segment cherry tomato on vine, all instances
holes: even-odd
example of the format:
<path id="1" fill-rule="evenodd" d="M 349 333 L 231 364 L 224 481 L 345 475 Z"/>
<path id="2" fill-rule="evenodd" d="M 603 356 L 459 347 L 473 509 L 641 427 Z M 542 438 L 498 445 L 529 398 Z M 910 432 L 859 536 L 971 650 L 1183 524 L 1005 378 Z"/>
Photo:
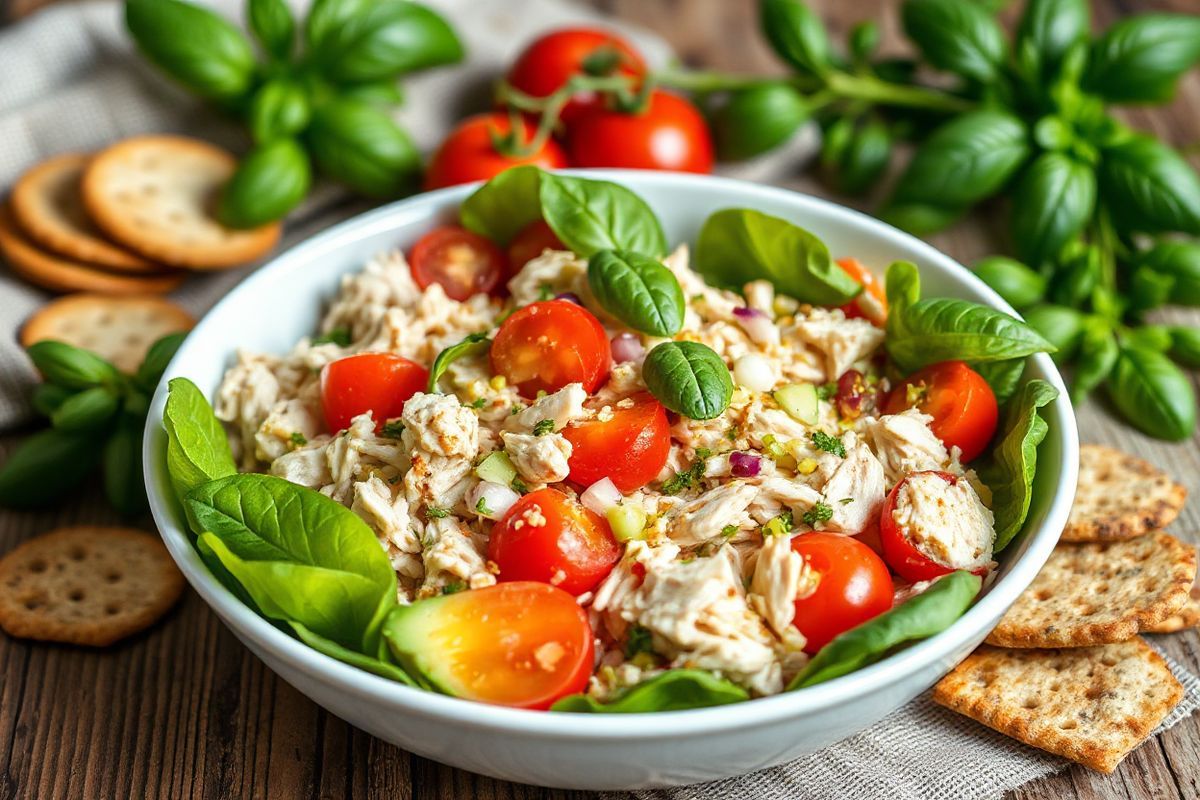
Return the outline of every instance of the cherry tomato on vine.
<path id="1" fill-rule="evenodd" d="M 928 366 L 909 376 L 892 390 L 884 407 L 887 414 L 899 413 L 913 406 L 934 418 L 929 427 L 947 447 L 956 446 L 961 450 L 961 463 L 970 462 L 983 451 L 994 435 L 998 421 L 998 405 L 994 392 L 982 376 L 961 361 L 945 361 Z"/>
<path id="2" fill-rule="evenodd" d="M 362 353 L 331 362 L 322 369 L 320 381 L 323 412 L 328 430 L 332 433 L 348 428 L 353 418 L 370 410 L 377 430 L 381 430 L 387 420 L 400 416 L 404 403 L 416 393 L 424 390 L 428 382 L 429 373 L 422 365 L 394 354 L 386 353 Z"/>
<path id="3" fill-rule="evenodd" d="M 409 259 L 412 276 L 422 290 L 435 283 L 439 284 L 451 299 L 464 301 L 476 294 L 491 292 L 497 287 L 507 270 L 505 256 L 496 245 L 487 238 L 458 226 L 449 225 L 437 228 L 422 236 L 413 247 Z"/>
<path id="4" fill-rule="evenodd" d="M 502 136 L 511 132 L 511 121 L 507 114 L 497 112 L 472 116 L 461 122 L 443 141 L 431 160 L 425 176 L 424 188 L 428 190 L 479 180 L 487 180 L 513 166 L 531 164 L 546 169 L 554 169 L 568 166 L 567 158 L 561 147 L 552 139 L 548 139 L 535 153 L 515 158 L 496 151 L 492 137 L 493 133 Z M 531 141 L 537 127 L 528 120 L 521 119 L 523 141 Z"/>
<path id="5" fill-rule="evenodd" d="M 580 382 L 589 394 L 597 389 L 610 372 L 612 360 L 610 343 L 600 322 L 584 308 L 567 300 L 550 300 L 532 303 L 516 311 L 501 324 L 490 350 L 491 365 L 494 373 L 502 375 L 526 397 L 534 397 L 538 391 L 554 392 L 570 383 Z"/>
<path id="6" fill-rule="evenodd" d="M 568 126 L 567 144 L 572 164 L 581 167 L 612 167 L 687 171 L 701 173 L 711 173 L 714 161 L 714 147 L 705 118 L 691 102 L 677 95 L 661 90 L 654 90 L 645 109 L 637 113 L 628 113 L 601 107 L 589 108 Z"/>
<path id="7" fill-rule="evenodd" d="M 887 301 L 883 283 L 865 266 L 854 258 L 837 259 L 837 264 L 853 279 L 863 286 L 863 292 L 841 308 L 848 318 L 864 318 L 880 327 L 886 322 L 887 312 Z"/>
<path id="8" fill-rule="evenodd" d="M 834 533 L 810 532 L 795 537 L 791 543 L 792 549 L 803 557 L 809 566 L 819 574 L 819 582 L 813 594 L 795 601 L 794 624 L 806 638 L 805 653 L 813 654 L 838 635 L 890 609 L 894 592 L 892 580 L 886 564 L 870 547 L 852 537 Z"/>
<path id="9" fill-rule="evenodd" d="M 628 407 L 614 406 L 611 418 L 604 420 L 597 418 L 569 425 L 561 433 L 573 445 L 569 463 L 571 480 L 586 486 L 608 477 L 620 491 L 627 493 L 647 484 L 657 476 L 666 462 L 670 449 L 670 428 L 665 409 L 648 392 L 633 396 L 633 405 Z"/>
<path id="10" fill-rule="evenodd" d="M 546 222 L 540 219 L 532 222 L 521 229 L 508 245 L 507 252 L 510 268 L 513 274 L 520 271 L 529 261 L 541 255 L 544 250 L 566 250 L 566 247 Z"/>

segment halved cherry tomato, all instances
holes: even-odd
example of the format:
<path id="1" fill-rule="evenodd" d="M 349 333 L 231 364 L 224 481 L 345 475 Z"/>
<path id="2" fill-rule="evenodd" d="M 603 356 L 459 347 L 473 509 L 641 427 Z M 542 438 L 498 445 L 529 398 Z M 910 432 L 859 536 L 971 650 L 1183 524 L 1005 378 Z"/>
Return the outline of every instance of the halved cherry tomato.
<path id="1" fill-rule="evenodd" d="M 834 533 L 810 532 L 795 537 L 791 543 L 792 549 L 803 557 L 810 567 L 819 574 L 819 583 L 813 595 L 795 600 L 794 624 L 806 638 L 805 653 L 813 654 L 838 635 L 892 608 L 893 584 L 886 564 L 870 547 L 854 538 Z"/>
<path id="2" fill-rule="evenodd" d="M 442 226 L 421 237 L 414 246 L 409 259 L 412 276 L 422 290 L 434 283 L 440 284 L 450 299 L 464 301 L 476 294 L 492 292 L 497 286 L 506 271 L 505 256 L 493 242 L 482 236 L 458 226 Z"/>
<path id="3" fill-rule="evenodd" d="M 885 406 L 886 413 L 893 415 L 913 406 L 934 418 L 929 428 L 947 447 L 956 446 L 961 450 L 960 462 L 967 463 L 982 453 L 994 435 L 998 421 L 998 404 L 992 389 L 981 375 L 961 361 L 946 361 L 927 366 L 908 377 L 891 391 Z"/>
<path id="4" fill-rule="evenodd" d="M 513 166 L 531 164 L 547 169 L 554 169 L 568 166 L 566 155 L 555 141 L 549 138 L 539 150 L 529 155 L 515 158 L 496 152 L 491 135 L 506 135 L 511 129 L 511 121 L 506 113 L 488 113 L 470 117 L 460 123 L 443 141 L 431 160 L 425 176 L 424 188 L 428 190 L 479 180 L 487 180 Z M 522 120 L 524 141 L 529 141 L 535 133 L 535 126 L 527 120 Z"/>
<path id="5" fill-rule="evenodd" d="M 952 486 L 962 479 L 943 471 L 931 470 L 929 471 L 912 473 L 894 487 L 885 500 L 880 519 L 880 538 L 884 559 L 894 572 L 912 583 L 933 579 L 954 571 L 955 567 L 940 564 L 928 556 L 912 541 L 893 516 L 899 492 L 912 477 L 919 475 L 936 475 Z"/>
<path id="6" fill-rule="evenodd" d="M 530 43 L 517 58 L 507 76 L 508 83 L 521 92 L 539 98 L 548 96 L 565 84 L 572 76 L 584 71 L 584 63 L 591 57 L 610 55 L 616 62 L 613 73 L 635 76 L 645 75 L 646 67 L 641 56 L 622 38 L 606 31 L 587 28 L 568 28 L 549 33 Z M 562 111 L 561 119 L 569 124 L 584 109 L 598 104 L 598 97 L 592 92 L 582 92 L 575 95 Z"/>
<path id="7" fill-rule="evenodd" d="M 440 689 L 453 696 L 488 703 L 528 709 L 546 709 L 563 696 L 585 690 L 593 668 L 593 634 L 584 609 L 568 593 L 544 583 L 514 582 L 428 599 L 402 607 L 388 621 L 388 644 L 402 663 Z"/>
<path id="8" fill-rule="evenodd" d="M 400 416 L 405 402 L 415 394 L 425 389 L 430 375 L 424 366 L 410 360 L 391 353 L 364 353 L 340 359 L 327 364 L 321 371 L 321 388 L 322 406 L 328 430 L 332 433 L 348 428 L 352 418 L 371 410 L 377 431 L 381 429 L 387 420 Z"/>
<path id="9" fill-rule="evenodd" d="M 864 318 L 880 327 L 886 322 L 887 312 L 886 292 L 883 283 L 865 266 L 853 258 L 837 259 L 837 264 L 848 273 L 850 277 L 863 286 L 864 292 L 840 308 L 848 318 Z"/>
<path id="10" fill-rule="evenodd" d="M 526 225 L 510 242 L 507 249 L 508 260 L 513 274 L 520 271 L 529 261 L 541 255 L 545 249 L 558 250 L 566 250 L 566 247 L 546 222 L 539 219 Z"/>
<path id="11" fill-rule="evenodd" d="M 545 488 L 523 496 L 492 529 L 489 541 L 489 559 L 499 566 L 499 581 L 538 581 L 551 584 L 573 595 L 579 595 L 594 588 L 609 573 L 620 558 L 621 551 L 606 520 L 560 491 Z"/>
<path id="12" fill-rule="evenodd" d="M 569 127 L 567 136 L 568 148 L 573 165 L 583 167 L 614 167 L 684 171 L 706 173 L 713 171 L 714 147 L 708 127 L 702 115 L 690 101 L 665 91 L 655 89 L 645 110 L 638 113 L 629 113 L 598 107 L 587 108 Z"/>
<path id="13" fill-rule="evenodd" d="M 878 382 L 872 383 L 861 371 L 850 369 L 841 375 L 836 382 L 835 406 L 842 419 L 853 420 L 866 415 L 875 415 L 885 399 Z"/>
<path id="14" fill-rule="evenodd" d="M 554 392 L 570 383 L 580 382 L 589 394 L 598 388 L 610 371 L 612 362 L 610 343 L 602 326 L 595 316 L 579 305 L 565 300 L 550 300 L 532 303 L 516 311 L 502 323 L 494 339 L 490 352 L 491 365 L 494 373 L 502 375 L 526 397 L 534 397 L 538 391 Z"/>
<path id="15" fill-rule="evenodd" d="M 587 486 L 607 476 L 621 492 L 630 492 L 648 483 L 658 475 L 666 462 L 670 449 L 670 427 L 664 407 L 648 393 L 640 393 L 632 398 L 633 404 L 627 407 L 613 406 L 611 418 L 604 420 L 597 418 L 568 425 L 561 433 L 572 445 L 572 454 L 569 460 L 571 481 Z"/>

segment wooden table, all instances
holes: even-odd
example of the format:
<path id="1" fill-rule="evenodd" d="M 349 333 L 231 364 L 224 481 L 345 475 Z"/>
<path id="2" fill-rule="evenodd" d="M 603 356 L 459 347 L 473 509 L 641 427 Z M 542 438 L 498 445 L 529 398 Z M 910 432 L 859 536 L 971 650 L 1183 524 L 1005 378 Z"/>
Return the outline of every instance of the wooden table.
<path id="1" fill-rule="evenodd" d="M 319 708 L 273 674 L 240 645 L 194 593 L 188 592 L 180 606 L 150 632 L 102 652 L 19 642 L 0 636 L 0 798 L 193 798 L 253 797 L 445 800 L 463 797 L 512 798 L 586 798 L 588 793 L 555 791 L 495 781 L 418 758 L 361 732 Z M 592 0 L 594 5 L 653 29 L 670 41 L 687 64 L 764 72 L 778 69 L 758 38 L 751 0 Z M 1012 793 L 1012 798 L 1192 799 L 1200 797 L 1200 718 L 1197 714 L 1134 752 L 1111 777 L 1074 767 Z M 1078 414 L 1083 440 L 1114 444 L 1167 467 L 1200 497 L 1200 438 L 1173 446 L 1150 440 L 1116 422 L 1102 403 L 1093 400 Z M 57 509 L 42 513 L 0 513 L 0 553 L 31 536 L 62 524 L 116 522 L 93 486 Z M 1172 106 L 1152 114 L 1131 114 L 1132 121 L 1179 145 L 1200 140 L 1200 76 L 1192 74 Z M 888 47 L 897 47 L 895 2 L 825 0 L 814 3 L 840 36 L 859 18 L 882 17 Z M 995 249 L 996 232 L 978 217 L 934 238 L 935 245 L 966 262 Z M 1152 7 L 1197 10 L 1193 0 L 1147 3 L 1130 0 L 1097 0 L 1095 17 L 1105 25 L 1118 15 Z M 1200 635 L 1194 631 L 1158 639 L 1171 655 L 1200 674 Z M 1195 542 L 1200 525 L 1200 501 L 1185 511 L 1173 532 Z M 787 185 L 821 194 L 828 193 L 807 180 L 788 180 Z M 11 446 L 17 437 L 0 438 L 0 446 Z"/>

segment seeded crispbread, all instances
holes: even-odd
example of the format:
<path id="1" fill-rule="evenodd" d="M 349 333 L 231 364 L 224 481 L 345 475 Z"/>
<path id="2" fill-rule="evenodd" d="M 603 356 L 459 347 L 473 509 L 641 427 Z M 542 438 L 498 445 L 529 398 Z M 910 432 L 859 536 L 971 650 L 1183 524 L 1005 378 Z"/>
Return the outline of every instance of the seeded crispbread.
<path id="1" fill-rule="evenodd" d="M 934 701 L 1017 740 L 1106 773 L 1112 772 L 1123 758 L 1139 745 L 1182 698 L 1184 690 L 1160 655 L 1138 637 L 1130 641 L 1094 647 L 1063 650 L 1009 650 L 983 645 L 934 687 Z"/>
<path id="2" fill-rule="evenodd" d="M 1125 641 L 1163 621 L 1183 605 L 1196 576 L 1197 556 L 1195 549 L 1166 534 L 1159 532 L 1127 541 L 1058 545 L 1036 578 L 1002 618 L 986 640 L 991 645 L 1019 648 L 1082 647 Z"/>
<path id="3" fill-rule="evenodd" d="M 1148 462 L 1113 448 L 1100 445 L 1083 445 L 1080 449 L 1080 470 L 1077 494 L 1061 540 L 1068 542 L 1086 542 L 1130 539 L 1164 527 L 1174 520 L 1184 507 L 1187 493 L 1185 488 Z"/>
<path id="4" fill-rule="evenodd" d="M 82 198 L 88 213 L 106 235 L 150 259 L 173 266 L 201 270 L 226 268 L 252 261 L 268 252 L 278 241 L 282 227 L 277 223 L 247 230 L 234 230 L 221 225 L 213 215 L 218 194 L 237 166 L 232 154 L 205 142 L 184 137 L 159 135 L 128 138 L 95 155 L 85 170 L 82 182 Z"/>
<path id="5" fill-rule="evenodd" d="M 62 528 L 26 541 L 0 559 L 0 628 L 17 637 L 103 647 L 147 627 L 160 618 L 178 599 L 183 589 L 183 578 L 158 537 L 134 529 L 85 526 Z"/>
<path id="6" fill-rule="evenodd" d="M 67 343 L 96 353 L 126 372 L 134 372 L 153 343 L 167 334 L 189 330 L 194 326 L 194 318 L 180 307 L 160 297 L 146 296 L 115 297 L 91 294 L 75 294 L 54 301 L 44 306 L 28 320 L 21 332 L 21 344 L 27 347 L 38 341 L 50 339 Z"/>
<path id="7" fill-rule="evenodd" d="M 93 264 L 115 271 L 142 274 L 160 272 L 161 268 L 152 262 L 107 240 L 85 212 L 80 195 L 80 181 L 89 156 L 81 153 L 68 153 L 43 161 L 23 174 L 14 186 L 10 199 L 14 217 L 19 226 L 36 245 L 71 259 Z"/>
<path id="8" fill-rule="evenodd" d="M 1193 586 L 1188 598 L 1181 608 L 1160 622 L 1156 623 L 1145 629 L 1149 633 L 1163 634 L 1168 633 L 1173 633 L 1200 625 L 1200 586 Z"/>

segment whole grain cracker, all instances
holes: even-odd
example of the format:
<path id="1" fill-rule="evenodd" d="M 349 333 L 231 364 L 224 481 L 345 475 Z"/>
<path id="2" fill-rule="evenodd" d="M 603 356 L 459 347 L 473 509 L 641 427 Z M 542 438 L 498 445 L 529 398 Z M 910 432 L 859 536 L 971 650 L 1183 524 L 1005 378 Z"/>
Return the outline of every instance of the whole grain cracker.
<path id="1" fill-rule="evenodd" d="M 103 647 L 150 626 L 177 602 L 185 582 L 159 537 L 135 529 L 86 526 L 60 528 L 23 543 L 0 559 L 0 628 L 16 637 Z"/>
<path id="2" fill-rule="evenodd" d="M 983 645 L 933 687 L 934 701 L 1015 739 L 1105 773 L 1112 772 L 1122 759 L 1148 736 L 1183 696 L 1183 689 L 1161 656 L 1138 637 L 1127 642 L 1065 650 L 1009 650 Z"/>
<path id="3" fill-rule="evenodd" d="M 1100 445 L 1083 445 L 1080 449 L 1080 467 L 1077 494 L 1061 540 L 1068 542 L 1086 542 L 1130 539 L 1164 527 L 1174 520 L 1183 508 L 1186 500 L 1186 489 L 1148 462 L 1113 448 Z"/>
<path id="4" fill-rule="evenodd" d="M 61 298 L 44 306 L 27 321 L 21 332 L 21 344 L 27 347 L 38 341 L 50 339 L 67 343 L 96 353 L 127 373 L 135 371 L 154 342 L 168 334 L 191 329 L 195 324 L 192 316 L 175 304 L 159 297 L 147 296 L 116 297 L 91 294 L 77 294 Z"/>
<path id="5" fill-rule="evenodd" d="M 1145 632 L 1158 634 L 1173 633 L 1195 627 L 1200 626 L 1200 586 L 1193 586 L 1188 598 L 1181 608 L 1160 622 L 1156 623 L 1145 629 Z"/>
<path id="6" fill-rule="evenodd" d="M 79 153 L 68 153 L 43 161 L 23 174 L 15 184 L 10 199 L 14 217 L 19 226 L 35 244 L 70 259 L 91 263 L 114 271 L 146 274 L 162 271 L 158 265 L 105 239 L 84 209 L 80 194 L 81 177 L 90 156 Z"/>
<path id="7" fill-rule="evenodd" d="M 7 204 L 0 204 L 0 253 L 13 272 L 29 282 L 55 292 L 69 292 L 82 291 L 107 294 L 161 294 L 171 291 L 179 286 L 185 276 L 179 272 L 164 272 L 160 274 L 146 275 L 110 272 L 94 265 L 74 261 L 56 255 L 37 247 L 19 230 Z"/>
<path id="8" fill-rule="evenodd" d="M 1010 608 L 987 638 L 988 644 L 1018 648 L 1084 647 L 1128 640 L 1166 619 L 1183 605 L 1196 576 L 1197 556 L 1195 549 L 1166 534 L 1159 532 L 1127 541 L 1058 545 L 1028 588 Z"/>
<path id="9" fill-rule="evenodd" d="M 88 212 L 102 230 L 113 239 L 155 261 L 189 269 L 223 269 L 248 262 L 265 254 L 277 243 L 282 227 L 277 223 L 247 230 L 234 230 L 221 225 L 213 215 L 218 194 L 237 167 L 233 155 L 208 143 L 184 137 L 159 135 L 136 137 L 124 140 L 95 155 L 85 171 L 82 182 L 82 198 Z"/>

